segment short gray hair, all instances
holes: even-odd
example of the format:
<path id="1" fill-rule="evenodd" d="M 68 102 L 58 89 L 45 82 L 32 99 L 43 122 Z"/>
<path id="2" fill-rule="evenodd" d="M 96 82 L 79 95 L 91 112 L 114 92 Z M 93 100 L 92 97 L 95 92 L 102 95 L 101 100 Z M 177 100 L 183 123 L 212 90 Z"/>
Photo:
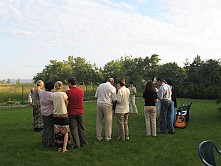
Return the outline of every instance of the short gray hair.
<path id="1" fill-rule="evenodd" d="M 107 82 L 111 82 L 109 83 L 114 84 L 114 78 L 108 78 Z"/>

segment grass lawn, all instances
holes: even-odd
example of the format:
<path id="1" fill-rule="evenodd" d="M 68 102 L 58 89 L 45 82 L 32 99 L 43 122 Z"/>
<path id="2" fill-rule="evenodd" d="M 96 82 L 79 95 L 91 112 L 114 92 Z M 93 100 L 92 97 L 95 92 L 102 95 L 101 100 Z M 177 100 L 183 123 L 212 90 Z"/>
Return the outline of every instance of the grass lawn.
<path id="1" fill-rule="evenodd" d="M 129 115 L 129 122 L 130 140 L 124 142 L 117 140 L 116 121 L 115 115 L 113 122 L 113 133 L 112 140 L 109 142 L 102 141 L 100 142 L 96 141 L 95 133 L 96 111 L 96 103 L 85 103 L 85 117 L 88 141 L 90 146 L 79 149 L 72 149 L 67 153 L 63 154 L 55 151 L 55 148 L 46 148 L 41 145 L 41 133 L 37 133 L 33 131 L 33 120 L 31 107 L 2 110 L 0 112 L 0 165 L 31 165 L 35 166 L 56 165 L 125 165 L 181 165 L 202 165 L 202 164 L 199 158 L 197 149 L 200 142 L 208 139 L 213 140 L 221 149 L 221 111 L 218 111 L 215 101 L 206 100 L 184 99 L 178 99 L 178 105 L 187 104 L 191 101 L 193 102 L 190 111 L 190 120 L 186 129 L 176 129 L 174 135 L 159 135 L 155 138 L 145 136 L 145 125 L 143 113 L 143 105 L 141 100 L 137 100 L 139 115 Z M 217 165 L 221 165 L 221 157 L 219 157 L 217 161 L 218 161 Z"/>

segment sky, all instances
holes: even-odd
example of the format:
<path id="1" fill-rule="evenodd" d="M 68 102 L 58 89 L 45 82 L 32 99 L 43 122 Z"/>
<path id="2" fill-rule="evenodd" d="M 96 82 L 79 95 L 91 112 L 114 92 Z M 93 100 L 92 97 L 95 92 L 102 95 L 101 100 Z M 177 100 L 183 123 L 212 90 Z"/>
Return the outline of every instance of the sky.
<path id="1" fill-rule="evenodd" d="M 160 63 L 176 62 L 181 67 L 187 58 L 190 63 L 198 55 L 204 60 L 221 58 L 221 0 L 134 0 L 50 0 L 0 0 L 0 80 L 16 78 L 23 79 L 32 79 L 35 75 L 43 70 L 45 66 L 49 64 L 51 59 L 60 61 L 67 60 L 68 56 L 82 57 L 92 64 L 102 67 L 109 61 L 118 59 L 125 56 L 140 57 L 144 58 L 153 54 L 158 54 L 161 60 Z"/>

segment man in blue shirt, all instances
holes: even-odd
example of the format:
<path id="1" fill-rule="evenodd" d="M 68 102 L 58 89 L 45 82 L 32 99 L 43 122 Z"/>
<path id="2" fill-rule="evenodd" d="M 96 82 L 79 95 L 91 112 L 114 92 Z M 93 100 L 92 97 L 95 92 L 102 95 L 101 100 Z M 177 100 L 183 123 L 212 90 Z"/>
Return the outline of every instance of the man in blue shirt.
<path id="1" fill-rule="evenodd" d="M 165 83 L 163 79 L 158 77 L 156 83 L 157 83 L 159 87 L 158 94 L 158 98 L 161 102 L 160 119 L 160 132 L 163 134 L 165 134 L 168 126 L 169 132 L 169 134 L 173 134 L 174 132 L 174 127 L 172 123 L 171 116 L 171 105 L 172 101 L 171 98 L 172 92 L 170 86 Z"/>

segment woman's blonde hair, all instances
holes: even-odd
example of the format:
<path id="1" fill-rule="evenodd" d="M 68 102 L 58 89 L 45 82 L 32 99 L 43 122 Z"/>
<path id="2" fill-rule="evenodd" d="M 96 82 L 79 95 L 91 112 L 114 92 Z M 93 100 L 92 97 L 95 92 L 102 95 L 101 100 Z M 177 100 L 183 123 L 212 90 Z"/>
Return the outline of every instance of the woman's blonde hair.
<path id="1" fill-rule="evenodd" d="M 61 89 L 63 85 L 64 84 L 60 81 L 57 81 L 54 86 L 56 90 L 57 89 Z"/>
<path id="2" fill-rule="evenodd" d="M 44 86 L 44 82 L 42 80 L 38 80 L 36 84 L 38 85 L 36 86 L 42 86 L 40 85 Z"/>

